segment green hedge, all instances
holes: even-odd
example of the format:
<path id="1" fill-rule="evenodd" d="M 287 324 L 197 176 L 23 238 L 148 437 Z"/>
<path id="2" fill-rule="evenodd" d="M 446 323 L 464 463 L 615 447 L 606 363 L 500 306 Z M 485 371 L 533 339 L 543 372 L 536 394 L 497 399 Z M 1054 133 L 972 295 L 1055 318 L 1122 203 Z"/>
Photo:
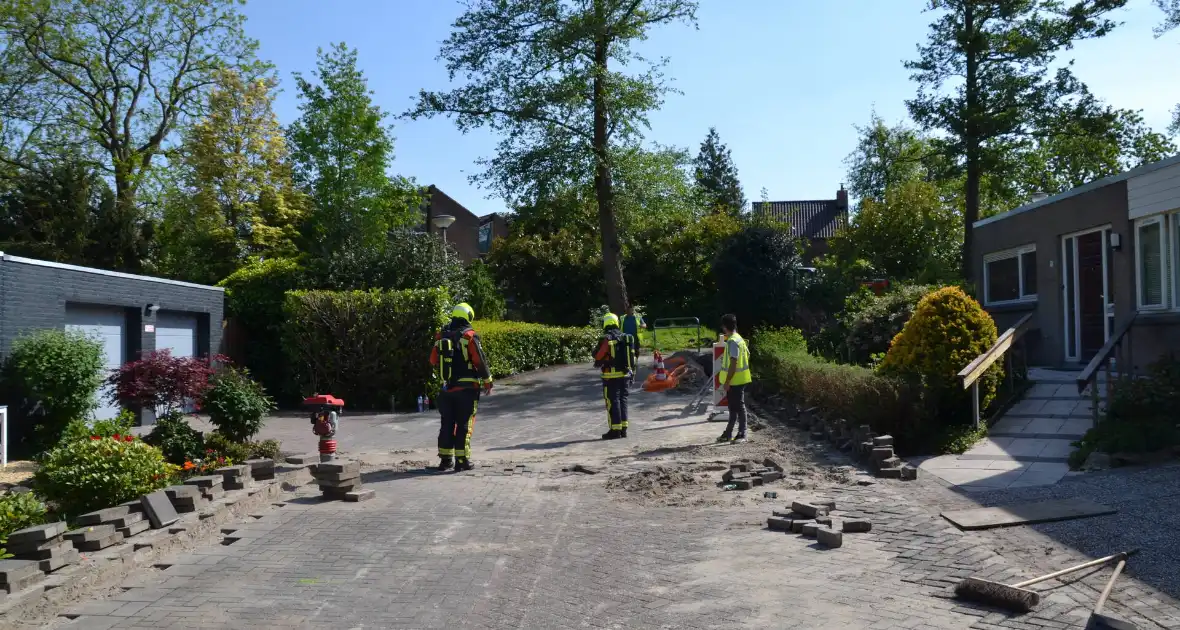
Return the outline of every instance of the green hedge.
<path id="1" fill-rule="evenodd" d="M 276 258 L 256 261 L 236 271 L 219 284 L 226 289 L 226 316 L 242 329 L 246 342 L 239 356 L 233 357 L 245 366 L 264 388 L 282 404 L 298 403 L 286 360 L 282 353 L 275 350 L 280 347 L 284 318 L 285 292 L 304 286 L 305 270 L 297 260 Z"/>
<path id="2" fill-rule="evenodd" d="M 480 336 L 492 370 L 493 376 L 497 378 L 547 366 L 580 362 L 590 360 L 600 333 L 594 328 L 573 328 L 555 327 L 518 322 L 489 322 L 477 321 L 474 326 Z"/>
<path id="3" fill-rule="evenodd" d="M 793 329 L 760 331 L 751 339 L 751 364 L 759 389 L 780 395 L 803 407 L 818 407 L 824 412 L 857 424 L 869 424 L 878 434 L 889 434 L 895 437 L 899 452 L 906 454 L 940 451 L 946 448 L 945 442 L 953 437 L 931 428 L 922 415 L 921 392 L 899 379 L 881 375 L 866 367 L 833 363 L 807 353 L 802 333 Z"/>
<path id="4" fill-rule="evenodd" d="M 292 291 L 287 294 L 284 307 L 285 319 L 282 331 L 283 346 L 290 361 L 290 368 L 301 395 L 329 393 L 344 399 L 348 409 L 387 409 L 392 394 L 400 407 L 409 407 L 419 394 L 430 391 L 431 370 L 427 360 L 435 332 L 445 321 L 444 313 L 450 302 L 447 292 L 441 289 L 391 291 Z"/>

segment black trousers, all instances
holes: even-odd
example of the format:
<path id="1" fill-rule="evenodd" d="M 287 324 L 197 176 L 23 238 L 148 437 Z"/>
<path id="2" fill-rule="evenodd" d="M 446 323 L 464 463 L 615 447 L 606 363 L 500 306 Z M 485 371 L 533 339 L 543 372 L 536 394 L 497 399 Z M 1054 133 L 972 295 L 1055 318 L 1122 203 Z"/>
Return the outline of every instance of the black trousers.
<path id="1" fill-rule="evenodd" d="M 729 414 L 728 424 L 723 435 L 729 436 L 733 436 L 733 430 L 736 421 L 738 427 L 738 432 L 736 437 L 741 438 L 746 437 L 747 429 L 747 417 L 744 399 L 745 397 L 745 391 L 747 384 L 730 386 L 727 396 L 727 403 Z"/>
<path id="2" fill-rule="evenodd" d="M 452 391 L 440 392 L 437 403 L 441 418 L 441 424 L 438 441 L 439 457 L 471 458 L 471 441 L 481 390 L 474 388 L 465 388 Z"/>
<path id="3" fill-rule="evenodd" d="M 607 379 L 603 378 L 603 391 L 608 417 L 609 429 L 617 431 L 627 429 L 628 423 L 629 378 L 615 378 Z"/>

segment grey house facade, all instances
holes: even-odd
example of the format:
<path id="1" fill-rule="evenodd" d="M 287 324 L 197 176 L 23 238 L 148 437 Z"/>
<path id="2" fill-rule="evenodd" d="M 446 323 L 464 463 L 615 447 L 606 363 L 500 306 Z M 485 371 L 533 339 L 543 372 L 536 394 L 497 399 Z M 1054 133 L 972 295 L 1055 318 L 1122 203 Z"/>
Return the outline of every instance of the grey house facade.
<path id="1" fill-rule="evenodd" d="M 1180 353 L 1180 155 L 1058 194 L 974 223 L 974 279 L 977 296 L 1003 331 L 1028 313 L 1033 313 L 1029 361 L 1037 365 L 1068 367 L 1084 366 L 1130 320 L 1129 340 L 1131 361 L 1138 372 L 1166 354 Z"/>
<path id="2" fill-rule="evenodd" d="M 147 352 L 167 348 L 176 356 L 208 356 L 217 352 L 221 342 L 224 298 L 222 288 L 122 273 L 0 254 L 0 355 L 7 356 L 16 338 L 40 329 L 65 329 L 81 331 L 102 341 L 108 369 L 113 369 Z M 96 416 L 110 419 L 118 414 L 118 407 L 102 399 Z M 141 422 L 150 424 L 154 419 L 150 413 L 144 413 Z"/>

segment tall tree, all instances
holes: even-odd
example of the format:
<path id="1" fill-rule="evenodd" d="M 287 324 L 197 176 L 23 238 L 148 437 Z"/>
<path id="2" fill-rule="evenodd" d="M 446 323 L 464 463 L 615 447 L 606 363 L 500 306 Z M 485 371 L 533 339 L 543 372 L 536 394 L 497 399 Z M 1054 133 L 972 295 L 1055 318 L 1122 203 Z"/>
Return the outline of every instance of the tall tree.
<path id="1" fill-rule="evenodd" d="M 467 12 L 457 19 L 441 51 L 452 80 L 461 73 L 470 80 L 467 85 L 448 92 L 421 92 L 410 117 L 452 115 L 463 132 L 483 125 L 505 134 L 496 157 L 486 162 L 488 170 L 476 180 L 489 183 L 512 203 L 545 197 L 545 191 L 584 179 L 584 173 L 594 172 L 594 187 L 602 249 L 602 264 L 609 306 L 619 311 L 627 303 L 613 181 L 614 149 L 638 141 L 648 112 L 659 107 L 668 90 L 661 72 L 663 63 L 651 63 L 634 51 L 633 44 L 646 38 L 652 27 L 675 22 L 695 22 L 696 1 L 684 0 L 470 0 Z"/>
<path id="2" fill-rule="evenodd" d="M 40 171 L 25 171 L 17 177 L 11 190 L 0 197 L 0 249 L 7 253 L 72 264 L 90 265 L 96 220 L 111 198 L 109 187 L 87 167 L 75 161 L 65 161 L 46 174 Z"/>
<path id="3" fill-rule="evenodd" d="M 857 147 L 844 159 L 848 170 L 848 191 L 855 198 L 883 200 L 887 191 L 901 184 L 913 181 L 937 179 L 940 173 L 934 173 L 931 164 L 938 156 L 930 141 L 922 132 L 903 122 L 890 126 L 873 110 L 869 125 L 856 127 L 858 134 Z"/>
<path id="4" fill-rule="evenodd" d="M 307 226 L 308 244 L 315 255 L 325 259 L 346 247 L 384 247 L 390 230 L 420 221 L 419 192 L 408 179 L 390 177 L 386 171 L 393 158 L 393 139 L 390 126 L 384 122 L 388 114 L 373 103 L 367 80 L 357 66 L 357 52 L 341 43 L 320 51 L 314 81 L 295 73 L 302 115 L 289 127 L 297 180 L 306 187 L 313 203 Z"/>
<path id="5" fill-rule="evenodd" d="M 1039 114 L 1053 110 L 1061 99 L 1077 92 L 1079 87 L 1067 67 L 1050 74 L 1050 66 L 1059 52 L 1070 48 L 1076 41 L 1103 36 L 1116 25 L 1102 16 L 1127 4 L 1125 0 L 1033 0 L 929 0 L 928 10 L 942 13 L 931 25 L 928 41 L 919 47 L 919 59 L 905 63 L 920 88 L 915 99 L 906 102 L 912 117 L 924 129 L 941 131 L 947 138 L 940 143 L 946 154 L 953 157 L 964 171 L 964 239 L 962 257 L 964 277 L 972 278 L 971 258 L 973 245 L 972 224 L 980 218 L 981 184 L 986 173 L 997 168 L 1014 143 L 1030 134 Z"/>
<path id="6" fill-rule="evenodd" d="M 1180 0 L 1155 0 L 1155 4 L 1165 13 L 1165 17 L 1164 22 L 1159 25 L 1156 30 L 1157 37 L 1162 35 L 1166 32 L 1180 26 Z M 1175 135 L 1180 135 L 1180 104 L 1178 104 L 1173 111 L 1173 117 L 1170 131 Z"/>
<path id="7" fill-rule="evenodd" d="M 170 276 L 215 285 L 255 256 L 279 257 L 297 254 L 298 230 L 306 213 L 307 201 L 293 182 L 285 136 L 273 110 L 275 79 L 268 77 L 249 78 L 229 69 L 221 73 L 218 85 L 209 95 L 205 116 L 187 130 L 178 153 L 183 185 L 166 209 L 160 232 L 161 266 Z"/>
<path id="8" fill-rule="evenodd" d="M 17 123 L 25 135 L 19 150 L 2 152 L 0 159 L 25 170 L 37 168 L 37 153 L 54 155 L 67 149 L 94 158 L 112 179 L 119 215 L 136 216 L 136 195 L 178 121 L 200 108 L 204 91 L 213 84 L 220 67 L 250 64 L 256 44 L 244 34 L 237 0 L 27 0 L 17 3 L 22 9 L 3 23 L 6 48 L 35 70 L 36 83 L 31 86 L 37 117 Z M 129 244 L 120 242 L 115 245 L 125 250 Z"/>
<path id="9" fill-rule="evenodd" d="M 738 172 L 729 148 L 721 142 L 715 127 L 711 127 L 694 160 L 694 176 L 697 187 L 706 205 L 714 211 L 737 216 L 742 212 L 746 202 L 738 177 Z"/>

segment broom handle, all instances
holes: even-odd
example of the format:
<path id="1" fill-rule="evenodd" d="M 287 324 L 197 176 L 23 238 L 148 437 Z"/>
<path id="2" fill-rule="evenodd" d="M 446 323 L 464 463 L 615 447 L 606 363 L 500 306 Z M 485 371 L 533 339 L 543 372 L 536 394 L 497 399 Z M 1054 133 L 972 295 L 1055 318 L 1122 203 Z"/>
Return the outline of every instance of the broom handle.
<path id="1" fill-rule="evenodd" d="M 1120 559 L 1110 579 L 1098 599 L 1093 612 L 1095 615 L 1100 614 L 1107 600 L 1113 589 L 1115 583 L 1122 571 L 1126 565 L 1126 558 Z"/>
<path id="2" fill-rule="evenodd" d="M 1050 574 L 1011 585 L 1016 588 L 1023 588 L 1038 583 L 1059 577 L 1071 573 L 1092 567 L 1104 565 L 1114 560 L 1119 559 L 1125 560 L 1130 556 L 1138 552 L 1138 548 L 1127 552 L 1123 552 L 1094 560 L 1068 568 L 1060 570 Z"/>

